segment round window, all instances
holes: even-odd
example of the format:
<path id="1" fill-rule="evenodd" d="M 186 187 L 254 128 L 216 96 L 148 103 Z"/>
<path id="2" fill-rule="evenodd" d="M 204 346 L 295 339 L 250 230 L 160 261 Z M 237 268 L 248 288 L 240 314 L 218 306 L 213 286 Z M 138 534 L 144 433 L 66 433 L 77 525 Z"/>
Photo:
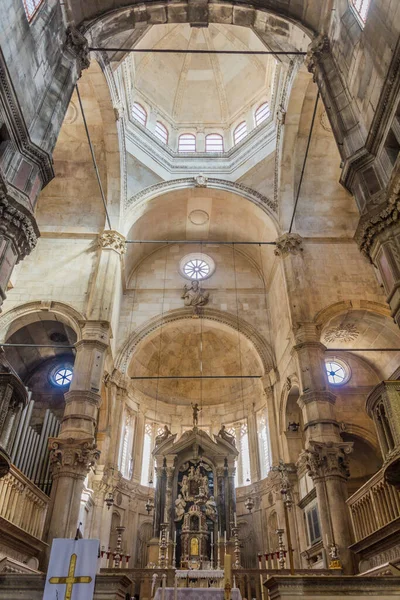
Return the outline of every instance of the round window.
<path id="1" fill-rule="evenodd" d="M 191 254 L 184 257 L 180 262 L 180 272 L 185 278 L 193 280 L 200 280 L 205 279 L 211 276 L 215 269 L 215 264 L 212 258 L 202 253 L 195 254 Z"/>
<path id="2" fill-rule="evenodd" d="M 350 371 L 347 365 L 343 362 L 336 359 L 334 360 L 326 360 L 325 364 L 329 383 L 334 385 L 338 385 L 346 383 L 350 377 Z"/>
<path id="3" fill-rule="evenodd" d="M 73 374 L 72 368 L 69 366 L 58 366 L 53 372 L 51 376 L 52 382 L 57 386 L 62 387 L 70 384 Z"/>

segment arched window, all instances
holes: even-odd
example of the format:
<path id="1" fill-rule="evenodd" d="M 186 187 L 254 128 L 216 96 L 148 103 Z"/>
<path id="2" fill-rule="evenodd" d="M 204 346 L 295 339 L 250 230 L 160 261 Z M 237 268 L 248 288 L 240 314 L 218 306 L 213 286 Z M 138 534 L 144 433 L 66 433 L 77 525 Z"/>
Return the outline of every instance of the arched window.
<path id="1" fill-rule="evenodd" d="M 179 136 L 178 145 L 178 152 L 183 153 L 189 153 L 196 152 L 196 138 L 194 134 L 190 134 L 188 133 L 186 134 L 182 134 Z"/>
<path id="2" fill-rule="evenodd" d="M 265 102 L 259 106 L 255 112 L 255 120 L 256 126 L 258 126 L 270 116 L 270 110 L 268 102 Z"/>
<path id="3" fill-rule="evenodd" d="M 163 143 L 167 144 L 168 140 L 168 131 L 164 124 L 159 121 L 157 121 L 155 130 L 155 134 Z"/>
<path id="4" fill-rule="evenodd" d="M 247 134 L 247 126 L 245 121 L 243 121 L 236 127 L 233 133 L 234 143 L 234 144 L 238 144 Z"/>
<path id="5" fill-rule="evenodd" d="M 223 139 L 222 135 L 218 134 L 208 134 L 205 139 L 205 148 L 206 152 L 223 152 L 224 150 L 224 146 Z"/>
<path id="6" fill-rule="evenodd" d="M 368 11 L 370 3 L 370 0 L 350 0 L 351 4 L 362 22 L 365 23 L 366 21 Z"/>
<path id="7" fill-rule="evenodd" d="M 239 455 L 236 462 L 235 481 L 235 486 L 238 487 L 247 485 L 251 483 L 250 474 L 250 460 L 249 443 L 247 419 L 241 420 L 226 426 L 226 431 L 235 438 L 236 447 L 239 451 Z"/>
<path id="8" fill-rule="evenodd" d="M 135 102 L 133 105 L 132 112 L 134 119 L 138 121 L 141 125 L 146 126 L 147 118 L 147 113 L 146 111 L 141 104 Z"/>
<path id="9" fill-rule="evenodd" d="M 32 20 L 40 6 L 43 2 L 45 0 L 23 0 L 23 2 L 28 21 L 30 22 Z"/>
<path id="10" fill-rule="evenodd" d="M 133 462 L 132 452 L 134 428 L 134 415 L 127 411 L 124 416 L 123 424 L 121 433 L 119 457 L 118 463 L 119 469 L 123 477 L 130 480 L 132 473 L 132 460 Z"/>
<path id="11" fill-rule="evenodd" d="M 257 424 L 258 444 L 260 464 L 260 474 L 261 478 L 266 478 L 272 466 L 271 461 L 271 456 L 270 437 L 269 430 L 267 409 L 265 408 L 257 412 L 256 417 Z"/>
<path id="12" fill-rule="evenodd" d="M 143 443 L 142 468 L 141 475 L 141 485 L 148 486 L 153 486 L 154 482 L 154 472 L 155 462 L 151 454 L 155 444 L 155 440 L 156 436 L 162 434 L 164 431 L 162 426 L 157 423 L 149 421 L 145 421 L 145 431 Z"/>

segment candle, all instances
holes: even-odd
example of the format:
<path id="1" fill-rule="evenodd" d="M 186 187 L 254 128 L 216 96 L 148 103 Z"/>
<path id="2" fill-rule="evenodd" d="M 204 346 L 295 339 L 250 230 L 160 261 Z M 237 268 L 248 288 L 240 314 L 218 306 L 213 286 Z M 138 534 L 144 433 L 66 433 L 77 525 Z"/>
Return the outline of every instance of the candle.
<path id="1" fill-rule="evenodd" d="M 174 542 L 176 545 L 176 539 L 177 533 L 175 529 L 174 534 Z"/>
<path id="2" fill-rule="evenodd" d="M 235 511 L 234 516 L 234 524 L 236 528 L 237 525 L 237 516 Z"/>
<path id="3" fill-rule="evenodd" d="M 159 542 L 161 543 L 162 537 L 162 531 L 160 530 Z"/>
<path id="4" fill-rule="evenodd" d="M 226 546 L 227 540 L 226 529 L 224 532 L 224 543 Z"/>
<path id="5" fill-rule="evenodd" d="M 211 530 L 211 545 L 213 545 L 213 533 Z"/>
<path id="6" fill-rule="evenodd" d="M 228 582 L 231 586 L 232 573 L 231 572 L 231 555 L 227 554 L 225 554 L 224 559 L 224 578 L 225 586 Z"/>

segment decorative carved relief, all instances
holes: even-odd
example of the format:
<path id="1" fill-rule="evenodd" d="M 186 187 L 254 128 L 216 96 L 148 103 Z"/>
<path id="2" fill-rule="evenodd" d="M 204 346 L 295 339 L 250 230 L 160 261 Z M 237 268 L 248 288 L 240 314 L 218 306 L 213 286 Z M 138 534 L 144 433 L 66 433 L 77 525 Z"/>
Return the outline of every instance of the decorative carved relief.
<path id="1" fill-rule="evenodd" d="M 354 323 L 348 323 L 344 325 L 340 325 L 333 327 L 326 331 L 324 338 L 326 342 L 333 342 L 338 341 L 345 342 L 349 342 L 354 340 L 358 337 L 359 333 Z"/>
<path id="2" fill-rule="evenodd" d="M 69 438 L 67 439 L 55 438 L 49 440 L 50 446 L 50 462 L 52 471 L 54 476 L 64 471 L 72 471 L 78 476 L 85 477 L 91 467 L 95 466 L 97 461 L 100 457 L 100 453 L 92 439 L 75 439 Z"/>
<path id="3" fill-rule="evenodd" d="M 195 187 L 207 187 L 207 183 L 208 179 L 204 174 L 200 173 L 200 174 L 194 177 L 195 185 Z"/>
<path id="4" fill-rule="evenodd" d="M 302 240 L 301 236 L 297 234 L 286 233 L 276 239 L 276 246 L 274 254 L 283 258 L 290 254 L 295 255 L 303 251 L 302 244 Z"/>
<path id="5" fill-rule="evenodd" d="M 5 187 L 3 184 L 3 189 L 0 189 L 0 232 L 7 238 L 13 241 L 17 255 L 17 263 L 28 255 L 36 245 L 39 233 L 34 216 L 24 212 L 22 207 L 20 207 L 18 202 L 5 192 Z"/>
<path id="6" fill-rule="evenodd" d="M 117 231 L 111 230 L 105 230 L 99 237 L 99 246 L 104 249 L 111 249 L 122 255 L 125 254 L 126 250 L 125 237 Z"/>

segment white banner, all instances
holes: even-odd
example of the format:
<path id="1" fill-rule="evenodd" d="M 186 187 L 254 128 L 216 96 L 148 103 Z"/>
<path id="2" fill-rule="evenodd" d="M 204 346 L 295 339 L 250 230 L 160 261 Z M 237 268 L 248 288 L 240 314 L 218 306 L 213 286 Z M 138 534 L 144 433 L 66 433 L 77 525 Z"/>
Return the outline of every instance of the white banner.
<path id="1" fill-rule="evenodd" d="M 43 600 L 92 600 L 94 592 L 95 581 L 98 558 L 99 546 L 99 540 L 82 539 L 78 540 L 64 539 L 54 539 L 52 545 L 50 559 L 44 592 Z"/>

